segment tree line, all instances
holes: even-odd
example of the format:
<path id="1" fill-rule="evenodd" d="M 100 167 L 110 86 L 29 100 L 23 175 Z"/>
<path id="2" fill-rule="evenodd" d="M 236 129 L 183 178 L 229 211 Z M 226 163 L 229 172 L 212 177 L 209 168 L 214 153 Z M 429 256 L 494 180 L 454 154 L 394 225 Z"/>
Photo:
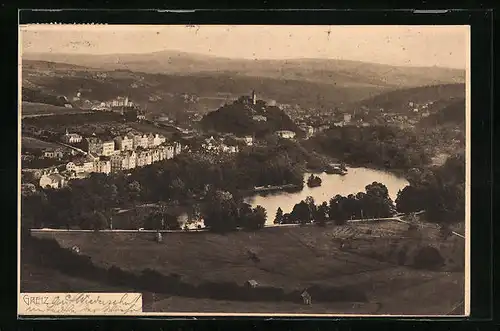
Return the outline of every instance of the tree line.
<path id="1" fill-rule="evenodd" d="M 332 221 L 336 224 L 340 225 L 351 219 L 376 218 L 385 218 L 393 215 L 395 208 L 394 204 L 390 197 L 386 186 L 382 183 L 374 182 L 366 186 L 365 191 L 345 196 L 337 195 L 333 197 L 327 202 L 316 205 L 313 197 L 309 197 L 295 205 L 290 213 L 284 213 L 280 207 L 277 211 L 274 222 L 276 224 L 305 224 L 313 222 L 319 225 L 325 225 L 327 221 Z"/>
<path id="2" fill-rule="evenodd" d="M 284 213 L 282 209 L 278 208 L 274 222 L 276 224 L 305 224 L 314 222 L 319 225 L 325 225 L 327 221 L 332 221 L 336 224 L 344 224 L 347 220 L 354 219 L 385 218 L 393 216 L 396 211 L 403 213 L 413 213 L 425 210 L 425 217 L 427 221 L 444 225 L 463 222 L 465 218 L 465 155 L 461 153 L 449 158 L 443 166 L 439 167 L 421 169 L 415 168 L 408 172 L 409 185 L 400 190 L 394 203 L 389 196 L 387 188 L 384 184 L 375 182 L 366 186 L 365 191 L 346 196 L 336 195 L 326 202 L 316 205 L 313 198 L 309 197 L 295 205 L 290 213 Z"/>

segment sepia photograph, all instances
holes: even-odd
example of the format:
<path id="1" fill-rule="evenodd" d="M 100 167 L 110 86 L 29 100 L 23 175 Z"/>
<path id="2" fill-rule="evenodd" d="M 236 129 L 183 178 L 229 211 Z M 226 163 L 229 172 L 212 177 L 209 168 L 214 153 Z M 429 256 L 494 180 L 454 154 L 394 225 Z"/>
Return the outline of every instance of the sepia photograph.
<path id="1" fill-rule="evenodd" d="M 19 249 L 18 314 L 23 315 L 281 316 L 469 316 L 470 157 L 470 28 L 464 25 L 104 25 L 29 24 L 19 26 L 19 116 L 18 223 Z"/>

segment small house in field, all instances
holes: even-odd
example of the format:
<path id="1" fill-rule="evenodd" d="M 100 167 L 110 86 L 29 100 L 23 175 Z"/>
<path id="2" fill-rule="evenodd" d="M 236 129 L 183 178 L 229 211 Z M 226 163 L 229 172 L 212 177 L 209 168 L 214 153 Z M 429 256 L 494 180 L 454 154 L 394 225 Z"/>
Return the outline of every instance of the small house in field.
<path id="1" fill-rule="evenodd" d="M 253 280 L 248 280 L 245 282 L 245 286 L 248 288 L 257 288 L 259 285 L 257 281 Z"/>
<path id="2" fill-rule="evenodd" d="M 311 305 L 312 301 L 311 295 L 306 291 L 308 290 L 304 290 L 301 295 L 301 297 L 303 301 L 303 303 L 307 305 Z"/>

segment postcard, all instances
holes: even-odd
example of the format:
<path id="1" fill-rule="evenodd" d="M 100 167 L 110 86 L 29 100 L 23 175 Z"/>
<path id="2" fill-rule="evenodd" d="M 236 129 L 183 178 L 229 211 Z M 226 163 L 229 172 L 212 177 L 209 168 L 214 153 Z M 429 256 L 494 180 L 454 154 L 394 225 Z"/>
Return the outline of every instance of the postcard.
<path id="1" fill-rule="evenodd" d="M 470 160 L 470 26 L 338 25 L 105 25 L 28 24 L 19 26 L 19 252 L 18 315 L 23 316 L 230 316 L 469 316 Z"/>

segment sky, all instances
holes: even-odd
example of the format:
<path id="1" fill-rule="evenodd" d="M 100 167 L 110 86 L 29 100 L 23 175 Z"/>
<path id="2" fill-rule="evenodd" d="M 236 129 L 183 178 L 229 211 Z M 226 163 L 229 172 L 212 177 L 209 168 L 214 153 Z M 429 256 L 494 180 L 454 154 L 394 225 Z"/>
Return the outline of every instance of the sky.
<path id="1" fill-rule="evenodd" d="M 187 26 L 181 25 L 145 26 L 131 25 L 29 25 L 21 27 L 21 52 L 47 52 L 89 54 L 147 53 L 168 50 L 172 50 L 231 58 L 262 59 L 323 58 L 362 61 L 401 66 L 434 66 L 466 69 L 468 60 L 469 34 L 469 26 L 330 26 L 242 25 L 238 26 L 220 25 Z"/>

